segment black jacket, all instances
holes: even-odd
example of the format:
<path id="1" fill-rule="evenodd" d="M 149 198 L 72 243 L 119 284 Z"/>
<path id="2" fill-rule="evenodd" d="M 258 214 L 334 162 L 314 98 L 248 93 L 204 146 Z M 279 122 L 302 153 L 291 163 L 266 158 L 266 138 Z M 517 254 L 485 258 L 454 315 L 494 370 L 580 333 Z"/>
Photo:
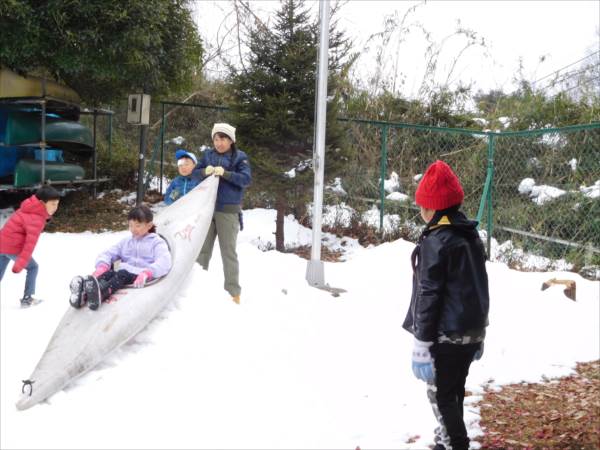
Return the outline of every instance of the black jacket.
<path id="1" fill-rule="evenodd" d="M 413 274 L 413 289 L 410 306 L 403 327 L 414 335 L 418 340 L 435 342 L 441 333 L 448 335 L 455 334 L 463 335 L 474 330 L 483 330 L 488 324 L 489 299 L 488 282 L 485 264 L 486 257 L 484 248 L 476 229 L 477 222 L 469 221 L 456 207 L 441 211 L 437 211 L 421 236 L 412 256 Z"/>

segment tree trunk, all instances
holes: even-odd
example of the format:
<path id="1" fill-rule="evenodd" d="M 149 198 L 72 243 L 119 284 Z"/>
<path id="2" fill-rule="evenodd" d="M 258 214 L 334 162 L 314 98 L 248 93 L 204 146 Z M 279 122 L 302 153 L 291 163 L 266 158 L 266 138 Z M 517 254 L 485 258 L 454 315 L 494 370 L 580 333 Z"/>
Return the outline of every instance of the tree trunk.
<path id="1" fill-rule="evenodd" d="M 277 251 L 283 252 L 285 250 L 284 227 L 284 221 L 286 209 L 286 201 L 284 193 L 278 193 L 276 201 L 276 212 L 277 210 L 276 219 L 275 246 Z"/>

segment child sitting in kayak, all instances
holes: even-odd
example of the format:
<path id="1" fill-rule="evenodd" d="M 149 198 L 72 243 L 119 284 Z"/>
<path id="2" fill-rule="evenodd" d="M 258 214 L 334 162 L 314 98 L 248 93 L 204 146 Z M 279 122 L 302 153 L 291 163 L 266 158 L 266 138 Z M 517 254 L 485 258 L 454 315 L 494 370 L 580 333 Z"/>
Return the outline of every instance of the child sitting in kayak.
<path id="1" fill-rule="evenodd" d="M 152 211 L 146 206 L 142 205 L 134 208 L 128 213 L 128 223 L 131 236 L 125 238 L 101 254 L 97 257 L 93 274 L 87 277 L 77 276 L 73 278 L 70 284 L 70 305 L 76 308 L 80 308 L 87 302 L 89 308 L 95 310 L 114 292 L 130 284 L 137 288 L 142 288 L 147 282 L 154 278 L 160 278 L 168 273 L 172 264 L 170 252 L 165 240 L 156 233 Z M 117 270 L 113 265 L 119 259 L 120 264 Z"/>

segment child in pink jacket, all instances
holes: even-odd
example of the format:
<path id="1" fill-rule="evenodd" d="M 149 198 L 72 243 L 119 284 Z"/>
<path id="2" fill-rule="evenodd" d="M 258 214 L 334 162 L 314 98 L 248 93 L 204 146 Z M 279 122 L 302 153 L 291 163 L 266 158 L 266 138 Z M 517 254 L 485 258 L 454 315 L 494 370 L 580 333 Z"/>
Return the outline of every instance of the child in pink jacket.
<path id="1" fill-rule="evenodd" d="M 14 261 L 12 272 L 19 273 L 25 268 L 27 272 L 25 283 L 24 296 L 20 301 L 22 307 L 28 307 L 41 301 L 33 297 L 35 291 L 37 274 L 39 267 L 32 255 L 40 235 L 46 223 L 57 210 L 60 197 L 59 191 L 47 185 L 42 187 L 33 195 L 22 202 L 19 209 L 10 217 L 0 232 L 0 281 L 2 280 L 9 261 Z"/>

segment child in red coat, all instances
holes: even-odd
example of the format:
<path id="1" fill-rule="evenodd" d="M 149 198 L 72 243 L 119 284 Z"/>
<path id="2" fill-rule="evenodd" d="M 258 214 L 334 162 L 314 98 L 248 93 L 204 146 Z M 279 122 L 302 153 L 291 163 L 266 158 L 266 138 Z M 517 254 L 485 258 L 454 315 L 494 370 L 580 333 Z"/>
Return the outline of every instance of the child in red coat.
<path id="1" fill-rule="evenodd" d="M 19 273 L 25 268 L 27 272 L 23 297 L 20 301 L 22 307 L 28 307 L 39 301 L 33 298 L 38 270 L 38 265 L 32 257 L 33 251 L 48 219 L 56 212 L 59 204 L 60 195 L 58 191 L 50 186 L 43 186 L 33 195 L 22 202 L 19 209 L 10 217 L 0 232 L 0 281 L 1 281 L 9 261 L 15 261 L 12 268 L 13 273 Z"/>

